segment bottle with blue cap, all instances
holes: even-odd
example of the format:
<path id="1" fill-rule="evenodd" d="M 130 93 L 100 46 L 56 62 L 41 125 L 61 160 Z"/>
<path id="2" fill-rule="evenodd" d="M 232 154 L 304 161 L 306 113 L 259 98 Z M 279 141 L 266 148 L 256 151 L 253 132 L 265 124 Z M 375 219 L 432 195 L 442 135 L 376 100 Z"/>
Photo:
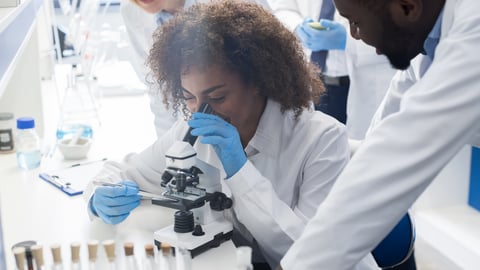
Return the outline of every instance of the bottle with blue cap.
<path id="1" fill-rule="evenodd" d="M 26 170 L 33 169 L 39 167 L 41 160 L 41 153 L 40 148 L 41 146 L 40 139 L 35 129 L 35 120 L 30 117 L 23 117 L 17 119 L 17 129 L 16 144 L 17 162 L 19 167 Z"/>

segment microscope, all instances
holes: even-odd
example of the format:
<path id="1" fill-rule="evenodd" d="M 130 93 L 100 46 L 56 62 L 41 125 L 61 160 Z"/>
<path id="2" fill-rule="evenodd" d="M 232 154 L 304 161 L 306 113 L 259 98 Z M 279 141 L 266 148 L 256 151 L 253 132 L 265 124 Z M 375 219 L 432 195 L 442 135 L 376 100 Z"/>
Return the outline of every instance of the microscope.
<path id="1" fill-rule="evenodd" d="M 219 246 L 223 242 L 231 239 L 233 228 L 232 224 L 223 217 L 223 210 L 231 208 L 233 201 L 221 192 L 221 181 L 220 170 L 197 158 L 193 145 L 197 137 L 190 135 L 191 127 L 182 141 L 176 141 L 165 154 L 166 162 L 166 167 L 162 175 L 161 185 L 166 189 L 162 194 L 165 199 L 153 199 L 151 203 L 178 210 L 174 216 L 174 224 L 154 232 L 154 240 L 157 247 L 163 242 L 175 247 L 185 249 L 190 251 L 192 258 L 208 249 Z M 200 106 L 199 112 L 212 113 L 211 107 L 205 103 Z"/>

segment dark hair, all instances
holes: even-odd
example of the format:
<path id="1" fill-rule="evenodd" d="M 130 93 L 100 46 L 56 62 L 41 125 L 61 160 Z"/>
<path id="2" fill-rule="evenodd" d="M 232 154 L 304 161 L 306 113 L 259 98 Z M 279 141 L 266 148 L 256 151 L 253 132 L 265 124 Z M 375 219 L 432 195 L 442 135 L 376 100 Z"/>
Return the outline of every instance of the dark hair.
<path id="1" fill-rule="evenodd" d="M 161 89 L 167 108 L 171 103 L 176 113 L 181 109 L 184 113 L 188 113 L 183 99 L 180 76 L 183 68 L 193 65 L 203 68 L 216 65 L 234 72 L 238 72 L 244 81 L 255 86 L 262 95 L 280 103 L 283 111 L 290 109 L 294 111 L 296 116 L 300 115 L 302 108 L 309 108 L 312 102 L 316 102 L 320 95 L 324 91 L 324 87 L 319 77 L 319 69 L 307 62 L 302 48 L 295 35 L 287 29 L 270 13 L 257 4 L 232 0 L 227 0 L 194 5 L 183 12 L 178 13 L 172 20 L 157 29 L 153 35 L 154 43 L 147 61 L 156 84 Z"/>

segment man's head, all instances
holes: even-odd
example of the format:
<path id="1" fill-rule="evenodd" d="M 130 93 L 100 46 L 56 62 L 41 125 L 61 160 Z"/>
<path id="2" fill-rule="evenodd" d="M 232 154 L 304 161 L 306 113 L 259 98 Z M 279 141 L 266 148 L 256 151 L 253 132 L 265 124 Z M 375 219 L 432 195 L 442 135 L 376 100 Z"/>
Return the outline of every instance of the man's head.
<path id="1" fill-rule="evenodd" d="M 377 49 L 377 53 L 386 55 L 393 67 L 399 69 L 405 69 L 409 67 L 411 59 L 423 51 L 423 44 L 428 34 L 433 27 L 440 11 L 444 4 L 445 0 L 431 0 L 427 1 L 421 0 L 335 0 L 336 7 L 341 15 L 347 18 L 350 22 L 350 29 L 352 37 L 362 40 Z"/>

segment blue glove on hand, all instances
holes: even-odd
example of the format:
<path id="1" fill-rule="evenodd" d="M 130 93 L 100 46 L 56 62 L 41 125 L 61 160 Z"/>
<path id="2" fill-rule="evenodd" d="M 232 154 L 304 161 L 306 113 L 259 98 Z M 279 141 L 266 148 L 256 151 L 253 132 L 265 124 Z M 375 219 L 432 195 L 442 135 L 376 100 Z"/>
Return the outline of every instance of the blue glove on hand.
<path id="1" fill-rule="evenodd" d="M 193 118 L 188 123 L 192 129 L 191 134 L 195 136 L 202 136 L 200 142 L 204 144 L 208 144 L 212 145 L 221 161 L 228 179 L 229 178 L 240 170 L 246 162 L 247 160 L 237 129 L 232 125 L 228 123 L 221 118 L 215 115 L 202 113 L 193 113 Z"/>
<path id="2" fill-rule="evenodd" d="M 103 220 L 106 224 L 117 224 L 126 219 L 132 210 L 139 206 L 141 197 L 138 195 L 139 189 L 137 184 L 134 181 L 129 180 L 120 182 L 121 186 L 100 186 L 96 188 L 93 196 L 91 199 L 91 210 Z"/>
<path id="3" fill-rule="evenodd" d="M 313 51 L 328 50 L 336 49 L 340 50 L 344 50 L 346 46 L 346 41 L 347 35 L 345 27 L 340 23 L 329 20 L 324 19 L 320 20 L 320 24 L 327 29 L 321 30 L 315 29 L 308 24 L 314 21 L 310 18 L 306 18 L 295 30 L 295 32 L 305 47 Z"/>

